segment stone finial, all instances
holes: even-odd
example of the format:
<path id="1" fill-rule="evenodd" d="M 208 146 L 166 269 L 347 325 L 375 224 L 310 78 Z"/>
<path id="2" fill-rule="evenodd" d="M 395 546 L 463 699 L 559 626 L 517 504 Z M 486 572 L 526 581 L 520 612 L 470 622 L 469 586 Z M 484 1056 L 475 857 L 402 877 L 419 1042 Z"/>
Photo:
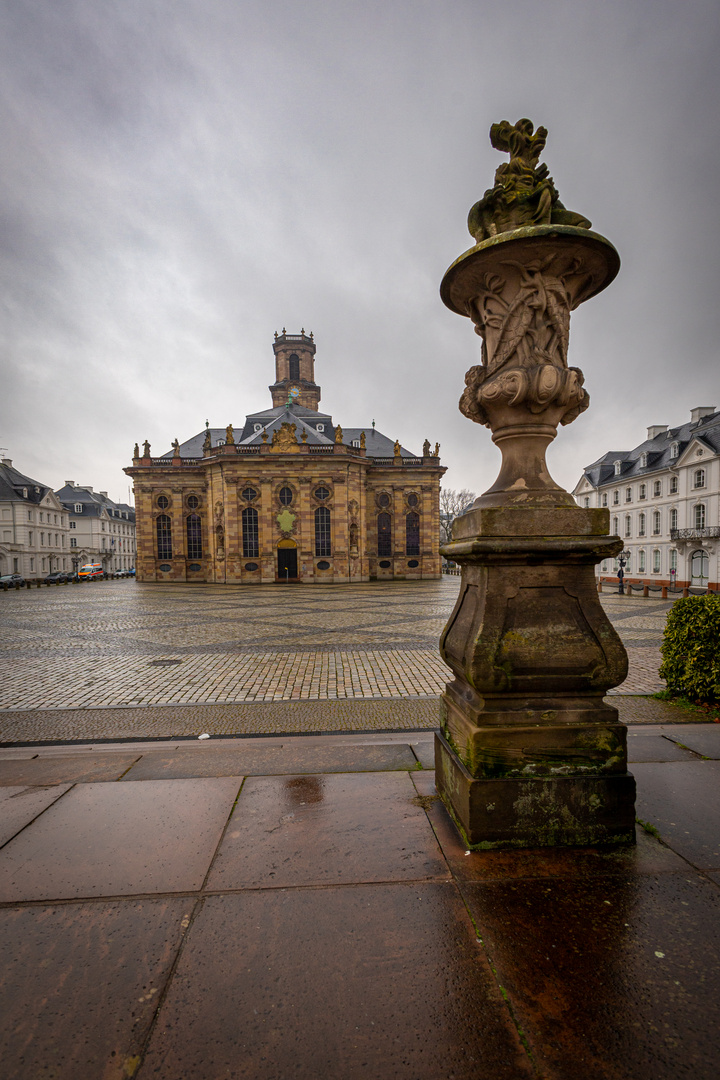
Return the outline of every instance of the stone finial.
<path id="1" fill-rule="evenodd" d="M 234 445 L 235 443 L 233 428 L 232 424 L 229 424 L 226 428 L 226 445 Z"/>
<path id="2" fill-rule="evenodd" d="M 426 439 L 423 444 L 423 457 L 427 457 L 430 456 L 430 452 L 431 446 L 429 440 Z"/>
<path id="3" fill-rule="evenodd" d="M 367 448 L 366 447 L 366 438 L 365 431 L 362 431 L 360 435 L 360 447 L 363 449 Z"/>
<path id="4" fill-rule="evenodd" d="M 139 459 L 140 454 L 139 451 L 139 446 L 137 442 L 136 442 L 134 446 L 133 457 L 135 459 Z"/>
<path id="5" fill-rule="evenodd" d="M 143 457 L 148 458 L 151 456 L 151 449 L 149 441 L 145 439 L 143 446 Z"/>
<path id="6" fill-rule="evenodd" d="M 341 426 L 337 425 L 335 432 L 335 444 L 342 444 L 343 440 L 343 432 Z"/>
<path id="7" fill-rule="evenodd" d="M 439 457 L 440 446 L 439 442 L 436 442 L 433 454 L 434 457 Z"/>
<path id="8" fill-rule="evenodd" d="M 303 428 L 301 436 L 301 439 L 302 443 L 306 443 L 308 438 L 307 428 Z"/>
<path id="9" fill-rule="evenodd" d="M 567 210 L 562 204 L 546 165 L 539 165 L 539 157 L 546 144 L 547 130 L 542 126 L 535 131 L 532 121 L 523 117 L 513 125 L 505 120 L 491 126 L 490 139 L 493 148 L 510 153 L 510 161 L 502 164 L 496 171 L 493 188 L 487 190 L 482 199 L 471 208 L 468 219 L 468 229 L 478 243 L 501 233 L 529 226 L 560 224 L 590 229 L 591 222 L 581 215 Z"/>
<path id="10" fill-rule="evenodd" d="M 268 434 L 266 430 L 263 430 L 261 437 L 263 445 L 264 443 L 265 445 L 268 441 Z"/>

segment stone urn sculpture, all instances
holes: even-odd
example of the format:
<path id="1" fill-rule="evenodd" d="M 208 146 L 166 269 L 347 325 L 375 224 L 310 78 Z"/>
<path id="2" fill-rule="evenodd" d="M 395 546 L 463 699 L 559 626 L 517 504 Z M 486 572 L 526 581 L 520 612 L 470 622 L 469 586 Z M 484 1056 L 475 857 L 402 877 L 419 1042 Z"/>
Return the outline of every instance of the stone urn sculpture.
<path id="1" fill-rule="evenodd" d="M 490 128 L 491 144 L 510 153 L 510 161 L 497 169 L 494 187 L 471 209 L 468 225 L 478 243 L 452 263 L 441 283 L 441 298 L 452 311 L 470 318 L 482 340 L 482 362 L 468 371 L 459 409 L 466 417 L 489 428 L 503 456 L 498 479 L 453 526 L 452 540 L 440 550 L 463 568 L 458 601 L 441 638 L 441 654 L 455 675 L 443 694 L 444 724 L 436 744 L 437 788 L 469 846 L 586 845 L 633 842 L 635 784 L 627 769 L 626 730 L 604 695 L 627 676 L 627 653 L 599 603 L 593 566 L 623 549 L 621 539 L 609 535 L 609 510 L 580 508 L 549 474 L 544 455 L 558 428 L 575 420 L 590 404 L 581 370 L 568 365 L 570 311 L 608 286 L 619 270 L 619 258 L 612 244 L 591 230 L 589 220 L 562 207 L 546 166 L 537 164 L 547 133 L 524 118 L 513 125 L 505 121 Z"/>

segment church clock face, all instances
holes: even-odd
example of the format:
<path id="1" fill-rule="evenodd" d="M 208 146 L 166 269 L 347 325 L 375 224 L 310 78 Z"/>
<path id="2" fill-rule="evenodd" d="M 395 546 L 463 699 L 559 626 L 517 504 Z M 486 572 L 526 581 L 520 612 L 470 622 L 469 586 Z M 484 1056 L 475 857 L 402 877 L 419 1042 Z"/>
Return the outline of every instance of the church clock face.
<path id="1" fill-rule="evenodd" d="M 289 395 L 294 401 L 298 398 L 300 394 L 300 388 L 296 386 L 292 386 L 289 391 Z"/>

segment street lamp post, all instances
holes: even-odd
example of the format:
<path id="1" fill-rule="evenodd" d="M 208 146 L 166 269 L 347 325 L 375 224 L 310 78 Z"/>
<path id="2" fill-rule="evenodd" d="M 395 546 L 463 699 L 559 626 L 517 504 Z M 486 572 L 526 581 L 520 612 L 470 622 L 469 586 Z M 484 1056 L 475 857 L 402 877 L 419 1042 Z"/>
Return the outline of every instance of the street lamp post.
<path id="1" fill-rule="evenodd" d="M 620 595 L 624 595 L 624 588 L 623 584 L 624 574 L 624 568 L 629 554 L 623 550 L 618 557 L 618 574 L 617 574 L 619 583 L 618 588 L 618 592 Z"/>

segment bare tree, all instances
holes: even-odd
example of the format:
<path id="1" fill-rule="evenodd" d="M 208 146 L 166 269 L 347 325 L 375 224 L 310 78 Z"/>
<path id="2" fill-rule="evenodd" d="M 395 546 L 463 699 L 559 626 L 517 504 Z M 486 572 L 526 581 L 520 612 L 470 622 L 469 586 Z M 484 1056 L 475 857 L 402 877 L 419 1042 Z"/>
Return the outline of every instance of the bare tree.
<path id="1" fill-rule="evenodd" d="M 440 488 L 440 540 L 442 545 L 451 539 L 452 524 L 455 518 L 471 505 L 476 497 L 474 492 L 464 489 L 457 491 L 453 489 Z"/>

